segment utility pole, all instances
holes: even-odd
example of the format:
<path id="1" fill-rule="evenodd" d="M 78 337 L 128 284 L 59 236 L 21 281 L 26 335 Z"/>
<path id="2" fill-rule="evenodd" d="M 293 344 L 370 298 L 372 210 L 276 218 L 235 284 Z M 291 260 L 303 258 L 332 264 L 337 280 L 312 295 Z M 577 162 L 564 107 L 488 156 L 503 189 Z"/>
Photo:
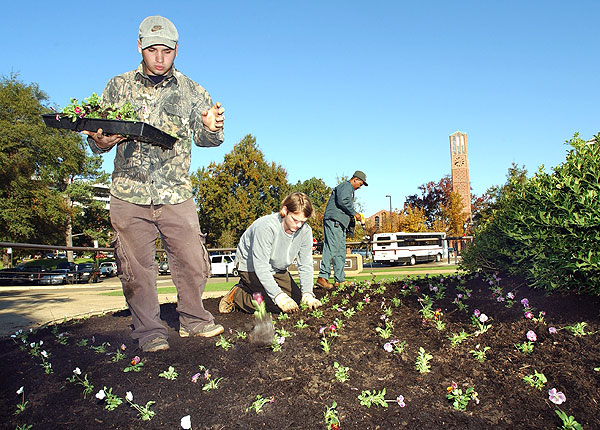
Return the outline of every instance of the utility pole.
<path id="1" fill-rule="evenodd" d="M 389 205 L 390 223 L 390 233 L 393 233 L 392 216 L 392 206 L 391 195 L 387 195 L 385 196 L 389 198 Z"/>

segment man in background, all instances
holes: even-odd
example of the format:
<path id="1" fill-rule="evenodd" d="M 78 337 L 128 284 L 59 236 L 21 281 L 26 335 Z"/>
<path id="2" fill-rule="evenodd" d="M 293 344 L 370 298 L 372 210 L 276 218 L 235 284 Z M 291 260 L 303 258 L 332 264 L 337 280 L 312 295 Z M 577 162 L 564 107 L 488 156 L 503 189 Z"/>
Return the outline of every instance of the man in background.
<path id="1" fill-rule="evenodd" d="M 346 280 L 344 271 L 346 251 L 346 231 L 353 217 L 360 222 L 361 216 L 354 209 L 354 193 L 363 185 L 368 186 L 365 173 L 357 170 L 349 180 L 342 183 L 335 187 L 328 201 L 323 219 L 324 243 L 320 269 L 316 285 L 325 289 L 330 290 Z M 332 261 L 334 274 L 334 285 L 329 282 Z"/>

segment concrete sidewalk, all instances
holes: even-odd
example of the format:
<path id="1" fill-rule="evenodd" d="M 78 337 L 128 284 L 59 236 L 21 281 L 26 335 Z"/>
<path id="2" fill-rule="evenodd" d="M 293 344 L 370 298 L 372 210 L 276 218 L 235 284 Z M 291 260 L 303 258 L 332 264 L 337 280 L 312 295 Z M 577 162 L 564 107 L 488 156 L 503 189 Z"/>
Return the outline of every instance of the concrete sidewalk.
<path id="1" fill-rule="evenodd" d="M 27 330 L 31 328 L 36 329 L 52 323 L 78 318 L 126 309 L 127 305 L 122 295 L 109 296 L 104 294 L 113 291 L 121 291 L 120 283 L 117 278 L 112 278 L 116 281 L 114 286 L 103 284 L 56 286 L 6 287 L 0 287 L 0 337 L 8 336 L 20 329 Z M 176 303 L 177 298 L 175 293 L 159 294 L 159 303 Z M 214 292 L 205 292 L 204 298 L 223 296 L 226 291 L 216 291 Z M 174 286 L 171 280 L 158 280 L 158 287 L 164 287 Z"/>

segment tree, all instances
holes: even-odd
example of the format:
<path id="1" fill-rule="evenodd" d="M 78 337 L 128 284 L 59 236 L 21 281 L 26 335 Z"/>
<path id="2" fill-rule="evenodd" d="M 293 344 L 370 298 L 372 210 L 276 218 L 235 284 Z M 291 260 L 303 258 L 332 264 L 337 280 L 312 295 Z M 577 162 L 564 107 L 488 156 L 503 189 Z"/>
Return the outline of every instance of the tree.
<path id="1" fill-rule="evenodd" d="M 458 192 L 451 192 L 448 201 L 447 205 L 442 206 L 439 229 L 434 231 L 445 231 L 451 236 L 460 236 L 465 234 L 464 223 L 465 220 L 464 215 L 464 205 L 462 201 L 462 198 Z"/>
<path id="2" fill-rule="evenodd" d="M 91 190 L 87 185 L 79 194 L 77 201 L 79 204 L 73 206 L 74 217 L 73 218 L 73 246 L 93 246 L 94 240 L 98 241 L 100 246 L 110 246 L 112 228 L 109 217 L 109 213 L 104 202 L 95 199 L 96 192 Z"/>
<path id="3" fill-rule="evenodd" d="M 495 210 L 496 210 L 503 197 L 512 193 L 526 182 L 527 178 L 527 170 L 524 165 L 520 166 L 513 162 L 506 175 L 507 180 L 505 184 L 498 186 L 496 185 L 491 187 L 480 197 L 474 197 L 473 210 L 473 220 L 476 228 L 486 223 L 490 218 Z"/>
<path id="4" fill-rule="evenodd" d="M 69 243 L 67 235 L 74 216 L 73 204 L 83 192 L 85 185 L 74 184 L 74 178 L 79 176 L 88 180 L 98 175 L 99 159 L 87 155 L 85 146 L 80 136 L 69 131 L 44 127 L 40 114 L 52 112 L 43 103 L 48 100 L 47 95 L 35 84 L 25 84 L 15 75 L 0 80 L 0 128 L 3 132 L 0 137 L 0 236 L 4 241 L 48 244 Z"/>
<path id="5" fill-rule="evenodd" d="M 310 198 L 314 211 L 313 217 L 308 221 L 313 231 L 313 236 L 317 241 L 321 242 L 324 240 L 323 231 L 323 219 L 325 208 L 332 191 L 332 189 L 326 185 L 322 179 L 313 177 L 302 182 L 300 181 L 293 185 L 291 191 L 294 192 L 303 192 Z"/>
<path id="6" fill-rule="evenodd" d="M 426 217 L 423 209 L 409 205 L 408 204 L 399 216 L 398 231 L 409 232 L 422 232 L 426 231 Z"/>
<path id="7" fill-rule="evenodd" d="M 420 186 L 421 196 L 415 195 L 409 196 L 405 203 L 405 208 L 411 208 L 410 211 L 420 210 L 424 217 L 424 227 L 425 231 L 440 231 L 449 233 L 451 235 L 462 235 L 464 231 L 463 223 L 464 219 L 463 211 L 464 207 L 461 196 L 457 193 L 452 191 L 452 183 L 450 175 L 445 175 L 438 183 L 431 181 Z M 423 231 L 413 224 L 414 230 L 402 230 L 405 231 Z"/>
<path id="8" fill-rule="evenodd" d="M 206 168 L 199 169 L 191 175 L 201 228 L 207 235 L 208 244 L 217 244 L 221 247 L 235 247 L 242 234 L 253 221 L 260 217 L 279 210 L 281 203 L 290 191 L 290 186 L 287 181 L 287 173 L 284 168 L 274 163 L 268 163 L 256 143 L 256 138 L 247 134 L 224 158 L 223 163 L 217 164 L 213 162 Z"/>
<path id="9" fill-rule="evenodd" d="M 442 207 L 449 205 L 450 195 L 452 191 L 452 181 L 450 175 L 444 175 L 438 183 L 431 181 L 418 187 L 421 192 L 421 196 L 416 195 L 408 196 L 405 202 L 405 206 L 409 206 L 423 210 L 426 218 L 426 225 L 428 229 L 432 227 L 436 219 L 442 219 Z"/>

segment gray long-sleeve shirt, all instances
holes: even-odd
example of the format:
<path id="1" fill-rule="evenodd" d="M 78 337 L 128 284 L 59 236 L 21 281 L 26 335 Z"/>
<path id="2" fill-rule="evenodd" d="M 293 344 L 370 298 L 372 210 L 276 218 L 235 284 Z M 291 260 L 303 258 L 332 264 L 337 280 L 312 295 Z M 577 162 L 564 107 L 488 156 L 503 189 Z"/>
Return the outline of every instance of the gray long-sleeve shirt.
<path id="1" fill-rule="evenodd" d="M 273 299 L 282 292 L 273 277 L 274 273 L 286 270 L 296 258 L 302 293 L 313 293 L 312 228 L 306 223 L 293 234 L 287 234 L 284 230 L 280 213 L 274 213 L 255 220 L 242 236 L 237 247 L 235 261 L 238 265 L 238 270 L 255 273 L 271 299 Z"/>

